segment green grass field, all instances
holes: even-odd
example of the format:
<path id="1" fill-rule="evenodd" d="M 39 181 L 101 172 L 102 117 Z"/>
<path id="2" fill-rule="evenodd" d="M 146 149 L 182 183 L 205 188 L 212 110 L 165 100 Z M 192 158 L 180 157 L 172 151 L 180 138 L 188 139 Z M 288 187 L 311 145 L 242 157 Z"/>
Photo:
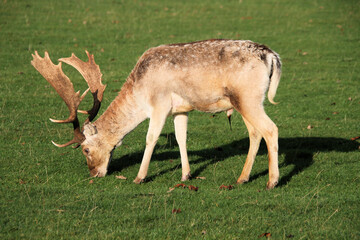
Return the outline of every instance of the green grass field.
<path id="1" fill-rule="evenodd" d="M 265 0 L 203 1 L 199 0 L 173 1 L 112 0 L 98 1 L 22 1 L 0 0 L 0 239 L 263 239 L 268 232 L 272 239 L 360 239 L 360 140 L 350 140 L 360 135 L 360 14 L 360 2 L 355 0 L 275 1 Z M 283 64 L 283 73 L 276 99 L 280 104 L 272 105 L 265 101 L 266 111 L 279 128 L 279 151 L 280 181 L 278 186 L 269 192 L 265 190 L 268 166 L 266 146 L 263 141 L 248 184 L 234 186 L 232 190 L 218 189 L 222 185 L 234 184 L 241 172 L 246 156 L 249 143 L 246 128 L 239 114 L 233 115 L 233 129 L 230 131 L 225 113 L 214 115 L 196 112 L 189 113 L 188 150 L 193 177 L 199 177 L 185 183 L 199 188 L 197 192 L 179 188 L 169 192 L 169 188 L 179 183 L 181 176 L 180 156 L 174 134 L 172 119 L 168 119 L 152 158 L 147 182 L 138 186 L 132 183 L 138 171 L 144 147 L 148 121 L 143 123 L 125 138 L 124 144 L 116 150 L 106 178 L 90 178 L 82 151 L 69 148 L 61 149 L 54 147 L 50 141 L 63 142 L 73 137 L 71 126 L 51 123 L 48 118 L 64 119 L 68 114 L 67 107 L 44 79 L 31 65 L 31 53 L 48 51 L 53 60 L 69 56 L 73 52 L 85 61 L 85 49 L 93 53 L 103 73 L 103 82 L 107 84 L 102 113 L 115 97 L 140 55 L 148 48 L 162 44 L 202 40 L 211 38 L 248 39 L 267 45 L 280 54 Z M 86 84 L 78 73 L 70 67 L 64 66 L 64 70 L 71 78 L 77 90 L 85 91 Z M 87 108 L 91 102 L 91 97 L 84 99 L 83 107 Z M 116 179 L 117 175 L 127 176 L 127 180 Z M 182 209 L 174 214 L 173 209 Z"/>

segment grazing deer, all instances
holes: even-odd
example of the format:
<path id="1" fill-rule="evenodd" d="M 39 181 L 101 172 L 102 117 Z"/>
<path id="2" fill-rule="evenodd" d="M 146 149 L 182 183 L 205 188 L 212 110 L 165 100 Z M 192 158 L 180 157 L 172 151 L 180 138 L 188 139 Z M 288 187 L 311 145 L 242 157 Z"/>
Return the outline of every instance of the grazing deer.
<path id="1" fill-rule="evenodd" d="M 174 116 L 175 134 L 180 150 L 182 169 L 182 182 L 190 178 L 190 169 L 186 147 L 188 112 L 194 110 L 212 113 L 226 111 L 230 117 L 234 108 L 241 114 L 249 132 L 250 146 L 244 167 L 237 183 L 247 183 L 262 136 L 266 141 L 269 158 L 269 180 L 266 188 L 271 189 L 277 184 L 279 176 L 278 163 L 278 130 L 276 126 L 266 114 L 262 105 L 267 91 L 270 103 L 276 104 L 273 100 L 280 80 L 281 70 L 281 62 L 278 54 L 267 47 L 250 41 L 215 39 L 189 43 L 164 45 L 149 49 L 141 56 L 118 95 L 108 108 L 95 122 L 91 122 L 98 113 L 106 86 L 102 84 L 102 75 L 98 66 L 94 60 L 94 56 L 86 52 L 89 58 L 88 62 L 84 62 L 74 55 L 68 58 L 61 58 L 59 65 L 54 65 L 46 51 L 44 59 L 40 57 L 36 51 L 33 57 L 32 64 L 54 88 L 69 108 L 70 116 L 65 120 L 50 120 L 57 123 L 73 123 L 75 137 L 67 143 L 60 145 L 53 142 L 57 147 L 64 147 L 77 143 L 77 147 L 82 146 L 83 153 L 86 157 L 91 176 L 102 177 L 106 175 L 113 150 L 122 144 L 123 138 L 144 120 L 150 118 L 149 127 L 146 138 L 146 147 L 138 174 L 134 182 L 139 183 L 143 182 L 146 176 L 153 151 L 166 119 L 170 115 Z M 61 68 L 61 62 L 67 63 L 77 69 L 88 83 L 89 89 L 82 94 L 74 91 L 72 82 L 63 72 Z M 88 111 L 78 111 L 78 106 L 90 88 L 94 101 L 93 108 Z M 89 115 L 81 129 L 76 112 L 85 113 Z"/>

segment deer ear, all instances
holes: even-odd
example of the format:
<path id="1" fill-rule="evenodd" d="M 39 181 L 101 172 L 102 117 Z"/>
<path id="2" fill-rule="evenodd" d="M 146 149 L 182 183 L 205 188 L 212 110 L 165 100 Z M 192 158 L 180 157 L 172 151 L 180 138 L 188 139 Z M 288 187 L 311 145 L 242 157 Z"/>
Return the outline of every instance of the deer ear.
<path id="1" fill-rule="evenodd" d="M 89 124 L 85 124 L 84 127 L 83 134 L 86 136 L 84 137 L 91 136 L 97 134 L 97 130 L 96 126 L 91 123 L 87 123 Z"/>

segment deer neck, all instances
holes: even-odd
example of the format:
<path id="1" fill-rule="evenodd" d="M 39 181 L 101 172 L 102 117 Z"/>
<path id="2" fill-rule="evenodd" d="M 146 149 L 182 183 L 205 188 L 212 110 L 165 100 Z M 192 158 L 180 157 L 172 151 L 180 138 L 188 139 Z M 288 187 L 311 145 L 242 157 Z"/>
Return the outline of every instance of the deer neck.
<path id="1" fill-rule="evenodd" d="M 117 146 L 121 143 L 122 139 L 142 122 L 147 118 L 146 114 L 141 108 L 136 99 L 134 95 L 134 89 L 133 82 L 128 80 L 123 86 L 120 91 L 118 95 L 103 114 L 94 123 L 98 131 L 99 137 L 113 146 Z"/>

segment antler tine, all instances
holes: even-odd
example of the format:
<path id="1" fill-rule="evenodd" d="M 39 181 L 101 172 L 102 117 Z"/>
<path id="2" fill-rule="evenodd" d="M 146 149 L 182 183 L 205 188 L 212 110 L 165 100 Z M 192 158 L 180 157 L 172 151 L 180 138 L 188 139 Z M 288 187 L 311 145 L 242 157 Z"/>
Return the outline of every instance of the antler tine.
<path id="1" fill-rule="evenodd" d="M 77 143 L 77 145 L 72 148 L 78 148 L 83 141 L 85 140 L 85 136 L 83 134 L 80 130 L 79 124 L 78 120 L 73 123 L 74 127 L 74 138 L 68 142 L 64 144 L 58 144 L 53 141 L 50 141 L 57 147 L 64 147 Z"/>
<path id="2" fill-rule="evenodd" d="M 58 61 L 64 62 L 72 66 L 78 70 L 86 81 L 92 94 L 94 99 L 94 103 L 92 109 L 85 111 L 78 111 L 82 113 L 89 114 L 89 116 L 86 122 L 89 122 L 93 120 L 97 114 L 100 108 L 102 99 L 103 99 L 103 94 L 105 90 L 106 86 L 102 84 L 102 74 L 99 67 L 95 62 L 94 55 L 89 54 L 89 52 L 85 51 L 88 57 L 88 63 L 81 60 L 73 54 L 68 58 L 62 58 Z M 85 93 L 81 96 L 83 97 Z"/>
<path id="3" fill-rule="evenodd" d="M 40 57 L 37 51 L 35 51 L 35 54 L 32 54 L 33 59 L 31 63 L 36 69 L 51 85 L 56 91 L 66 104 L 70 112 L 70 116 L 64 120 L 59 120 L 49 119 L 53 122 L 60 123 L 73 123 L 74 133 L 74 138 L 66 144 L 59 145 L 54 143 L 57 147 L 64 147 L 76 143 L 80 143 L 84 141 L 85 137 L 80 130 L 79 122 L 77 116 L 77 110 L 80 103 L 83 97 L 84 96 L 80 97 L 80 92 L 75 92 L 72 84 L 70 80 L 63 72 L 61 66 L 62 66 L 61 62 L 57 65 L 53 64 L 49 56 L 48 52 L 45 52 L 44 58 Z"/>

